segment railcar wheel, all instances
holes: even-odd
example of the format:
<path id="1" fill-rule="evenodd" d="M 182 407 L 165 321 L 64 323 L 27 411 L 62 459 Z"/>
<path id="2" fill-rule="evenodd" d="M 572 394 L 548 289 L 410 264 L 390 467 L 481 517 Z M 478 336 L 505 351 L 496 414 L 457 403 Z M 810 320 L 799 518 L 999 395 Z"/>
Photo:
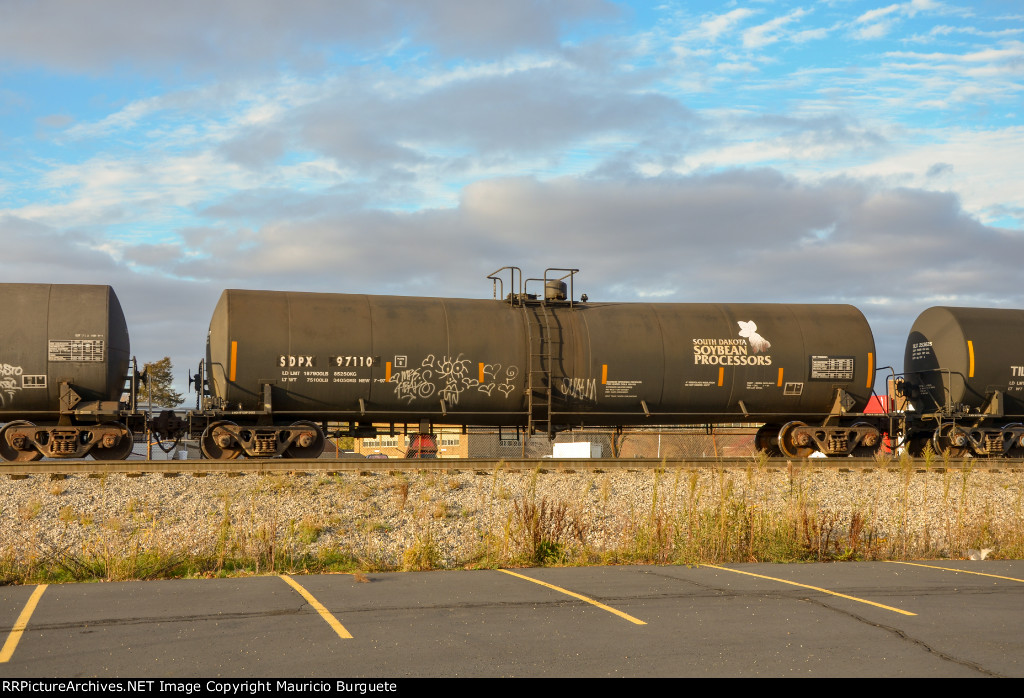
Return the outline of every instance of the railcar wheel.
<path id="1" fill-rule="evenodd" d="M 22 427 L 32 427 L 36 425 L 26 421 L 17 421 L 7 424 L 0 432 L 0 457 L 9 462 L 27 462 L 40 460 L 44 455 L 32 446 L 27 450 L 21 448 L 18 442 L 19 438 L 14 433 L 14 429 Z"/>
<path id="2" fill-rule="evenodd" d="M 851 455 L 855 457 L 873 457 L 877 455 L 882 447 L 883 441 L 882 435 L 876 433 L 869 433 L 861 443 L 852 449 Z M 860 422 L 853 425 L 853 429 L 873 429 L 872 425 L 865 422 Z M 874 440 L 874 443 L 869 443 Z"/>
<path id="3" fill-rule="evenodd" d="M 795 430 L 808 426 L 802 422 L 794 421 L 784 425 L 780 431 L 778 441 L 779 447 L 785 456 L 793 458 L 805 458 L 810 456 L 815 450 L 813 443 L 808 434 L 795 434 Z"/>
<path id="4" fill-rule="evenodd" d="M 134 445 L 134 438 L 132 432 L 125 427 L 124 432 L 120 437 L 116 444 L 109 446 L 103 446 L 103 440 L 89 451 L 89 455 L 96 460 L 125 460 L 132 453 Z M 106 426 L 116 426 L 114 425 L 103 425 Z"/>
<path id="5" fill-rule="evenodd" d="M 1004 440 L 1004 457 L 1019 459 L 1024 457 L 1024 434 L 1020 433 L 1024 429 L 1024 425 L 1017 423 L 1005 425 L 1002 431 Z"/>
<path id="6" fill-rule="evenodd" d="M 294 441 L 282 454 L 283 458 L 304 459 L 317 459 L 322 453 L 325 446 L 325 439 L 323 433 L 315 423 L 307 421 L 301 421 L 292 424 L 289 428 L 293 432 L 299 432 Z"/>
<path id="7" fill-rule="evenodd" d="M 778 445 L 778 439 L 780 426 L 777 424 L 764 424 L 756 433 L 754 442 L 756 450 L 763 451 L 768 457 L 778 457 L 783 454 Z"/>
<path id="8" fill-rule="evenodd" d="M 216 460 L 232 460 L 241 457 L 243 450 L 229 429 L 237 426 L 233 423 L 225 421 L 211 423 L 204 431 L 200 440 L 200 449 L 205 458 Z"/>
<path id="9" fill-rule="evenodd" d="M 970 448 L 966 433 L 954 424 L 945 424 L 938 428 L 935 432 L 932 439 L 932 444 L 934 449 L 937 454 L 943 454 L 949 452 L 950 457 L 956 458 L 960 458 L 970 454 Z"/>

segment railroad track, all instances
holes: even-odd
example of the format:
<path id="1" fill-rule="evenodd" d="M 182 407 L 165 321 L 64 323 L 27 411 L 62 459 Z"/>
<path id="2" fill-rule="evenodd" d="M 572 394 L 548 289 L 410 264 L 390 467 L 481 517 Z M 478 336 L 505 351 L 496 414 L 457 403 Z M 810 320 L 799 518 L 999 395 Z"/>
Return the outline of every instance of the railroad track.
<path id="1" fill-rule="evenodd" d="M 765 467 L 769 469 L 842 470 L 872 471 L 877 470 L 898 471 L 906 467 L 897 460 L 881 463 L 873 458 L 803 459 L 774 458 L 759 462 L 749 456 L 732 458 L 648 459 L 440 459 L 436 460 L 404 459 L 375 460 L 371 459 L 322 459 L 312 460 L 290 459 L 196 460 L 50 461 L 0 464 L 0 474 L 11 476 L 43 475 L 158 474 L 279 474 L 302 473 L 379 473 L 429 471 L 490 473 L 499 468 L 510 471 L 525 470 L 547 472 L 644 470 L 657 468 L 674 469 Z M 927 465 L 923 459 L 914 459 L 908 466 L 916 472 L 969 468 L 981 472 L 1024 472 L 1024 459 L 952 459 L 948 461 L 938 458 Z"/>

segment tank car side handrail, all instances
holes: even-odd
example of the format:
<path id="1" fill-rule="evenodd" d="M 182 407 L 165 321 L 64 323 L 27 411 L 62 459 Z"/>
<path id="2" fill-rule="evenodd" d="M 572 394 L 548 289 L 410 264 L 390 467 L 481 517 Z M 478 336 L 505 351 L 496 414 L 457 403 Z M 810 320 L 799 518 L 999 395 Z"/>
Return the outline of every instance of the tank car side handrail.
<path id="1" fill-rule="evenodd" d="M 942 385 L 943 399 L 943 403 L 940 403 L 929 390 L 928 394 L 934 404 L 936 411 L 948 415 L 953 414 L 953 406 L 951 396 L 952 378 L 954 375 L 958 376 L 965 386 L 969 384 L 967 378 L 961 371 L 956 371 L 946 368 L 937 368 L 921 371 L 908 371 L 899 375 L 908 376 L 914 375 L 919 376 L 930 373 L 936 373 L 945 374 L 946 378 Z"/>
<path id="2" fill-rule="evenodd" d="M 501 271 L 510 270 L 510 290 L 508 298 L 510 305 L 514 305 L 518 299 L 520 303 L 523 296 L 523 281 L 522 270 L 516 266 L 504 266 L 489 274 L 486 278 L 492 281 L 492 285 L 495 299 L 505 299 L 503 280 L 498 275 Z M 519 285 L 518 292 L 515 292 L 515 287 L 516 271 L 519 275 Z M 501 292 L 499 294 L 497 289 L 500 283 Z"/>

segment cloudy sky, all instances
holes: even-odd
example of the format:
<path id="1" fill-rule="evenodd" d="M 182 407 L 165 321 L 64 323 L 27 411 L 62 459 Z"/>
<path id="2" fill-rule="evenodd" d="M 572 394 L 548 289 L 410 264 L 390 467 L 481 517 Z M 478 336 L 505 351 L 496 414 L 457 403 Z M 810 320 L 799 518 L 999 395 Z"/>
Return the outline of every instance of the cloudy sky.
<path id="1" fill-rule="evenodd" d="M 1024 307 L 1024 102 L 1024 9 L 1017 0 L 872 2 L 865 0 L 702 2 L 470 0 L 179 0 L 170 4 L 131 0 L 4 0 L 0 16 L 0 280 L 113 284 L 132 329 L 133 351 L 143 362 L 171 354 L 179 379 L 201 358 L 209 318 L 221 290 L 226 287 L 490 298 L 489 272 L 511 263 L 536 276 L 549 266 L 581 268 L 576 287 L 594 300 L 840 302 L 858 305 L 872 322 L 882 363 L 901 364 L 906 332 L 921 310 L 935 304 Z"/>

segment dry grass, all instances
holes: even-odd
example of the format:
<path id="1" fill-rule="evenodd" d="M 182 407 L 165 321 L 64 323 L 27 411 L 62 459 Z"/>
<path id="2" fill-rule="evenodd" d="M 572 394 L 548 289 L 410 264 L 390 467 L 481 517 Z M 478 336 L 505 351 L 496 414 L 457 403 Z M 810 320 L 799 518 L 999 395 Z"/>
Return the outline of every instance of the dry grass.
<path id="1" fill-rule="evenodd" d="M 878 460 L 893 484 L 843 508 L 823 504 L 813 490 L 811 476 L 797 468 L 788 473 L 787 490 L 779 494 L 780 473 L 771 473 L 765 460 L 754 458 L 747 469 L 655 470 L 631 475 L 632 480 L 606 473 L 582 475 L 562 497 L 546 492 L 540 472 L 510 473 L 500 469 L 474 481 L 434 477 L 433 489 L 424 479 L 340 480 L 318 483 L 338 499 L 338 513 L 328 518 L 293 515 L 287 507 L 297 486 L 283 478 L 265 478 L 255 489 L 261 497 L 244 498 L 224 492 L 211 507 L 208 520 L 194 525 L 204 529 L 206 541 L 183 550 L 159 534 L 172 521 L 146 501 L 129 497 L 118 515 L 97 515 L 65 505 L 64 490 L 49 489 L 54 501 L 32 496 L 13 513 L 23 539 L 18 549 L 0 551 L 0 583 L 22 583 L 292 572 L 364 572 L 534 565 L 577 565 L 611 563 L 686 564 L 744 562 L 831 561 L 962 557 L 969 548 L 993 548 L 995 558 L 1024 558 L 1024 495 L 1015 483 L 1013 511 L 996 513 L 979 501 L 978 471 L 951 467 L 949 460 L 927 453 L 920 459 Z M 82 542 L 72 547 L 58 541 L 72 529 Z M 458 505 L 439 499 L 442 493 L 468 495 Z M 462 541 L 444 539 L 459 521 Z M 933 514 L 926 525 L 917 523 L 922 506 Z M 637 481 L 647 478 L 644 497 L 635 498 Z M 43 525 L 44 508 L 53 508 L 49 525 Z M 923 477 L 931 483 L 930 489 L 912 486 Z M 888 518 L 879 515 L 883 499 L 887 504 Z M 413 483 L 418 495 L 408 498 Z M 345 540 L 325 546 L 324 540 Z"/>

